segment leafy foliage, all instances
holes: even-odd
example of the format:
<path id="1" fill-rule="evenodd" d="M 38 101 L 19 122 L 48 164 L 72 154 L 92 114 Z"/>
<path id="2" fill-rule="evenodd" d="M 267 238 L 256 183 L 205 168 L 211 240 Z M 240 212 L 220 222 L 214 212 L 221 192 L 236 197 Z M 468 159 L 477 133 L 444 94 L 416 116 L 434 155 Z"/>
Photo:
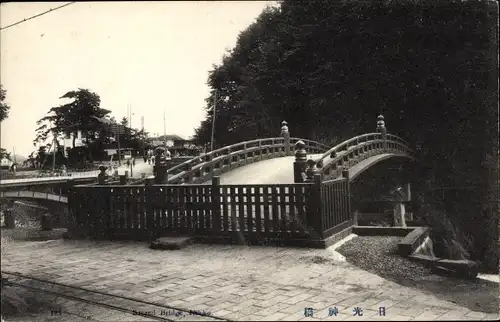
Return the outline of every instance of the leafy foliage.
<path id="1" fill-rule="evenodd" d="M 213 92 L 207 99 L 207 117 L 194 134 L 198 143 L 210 142 L 214 99 L 216 103 L 215 137 L 218 147 L 259 137 L 278 137 L 280 121 L 287 120 L 293 137 L 320 138 L 324 141 L 333 142 L 375 130 L 375 116 L 381 112 L 385 117 L 388 130 L 422 146 L 419 155 L 429 168 L 418 180 L 428 179 L 429 185 L 422 185 L 421 189 L 442 189 L 437 200 L 428 193 L 422 197 L 432 201 L 437 213 L 441 211 L 475 241 L 470 250 L 472 258 L 483 259 L 489 269 L 497 269 L 498 257 L 495 248 L 498 231 L 498 163 L 498 102 L 497 10 L 494 4 L 484 1 L 427 1 L 409 0 L 356 2 L 319 0 L 303 1 L 284 0 L 279 7 L 265 9 L 255 23 L 241 33 L 234 49 L 226 54 L 221 65 L 213 67 L 207 81 Z"/>
<path id="2" fill-rule="evenodd" d="M 6 95 L 6 91 L 0 83 L 0 122 L 4 121 L 8 116 L 9 110 L 10 110 L 10 106 L 5 103 Z"/>
<path id="3" fill-rule="evenodd" d="M 76 91 L 71 91 L 60 97 L 72 100 L 70 103 L 64 104 L 50 109 L 47 115 L 38 121 L 37 135 L 34 142 L 44 142 L 50 133 L 57 136 L 63 134 L 68 135 L 73 134 L 73 147 L 75 147 L 75 140 L 77 131 L 81 131 L 82 135 L 85 139 L 87 144 L 96 140 L 97 134 L 102 130 L 102 123 L 96 118 L 101 118 L 107 116 L 111 111 L 100 108 L 100 99 L 98 95 L 86 89 L 79 89 Z"/>
<path id="4" fill-rule="evenodd" d="M 11 161 L 12 161 L 11 154 L 10 152 L 7 152 L 7 150 L 3 148 L 0 148 L 0 159 L 6 158 Z"/>

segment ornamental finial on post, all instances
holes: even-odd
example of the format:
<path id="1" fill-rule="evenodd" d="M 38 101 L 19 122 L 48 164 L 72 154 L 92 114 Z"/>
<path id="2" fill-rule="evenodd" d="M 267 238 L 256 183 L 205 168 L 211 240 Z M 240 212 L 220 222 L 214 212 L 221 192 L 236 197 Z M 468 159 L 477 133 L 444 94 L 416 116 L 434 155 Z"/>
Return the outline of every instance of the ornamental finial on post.
<path id="1" fill-rule="evenodd" d="M 314 177 L 319 171 L 316 166 L 316 162 L 314 160 L 310 159 L 307 162 L 308 167 L 306 171 L 306 175 L 307 177 L 306 181 L 308 182 L 312 182 L 314 181 Z"/>
<path id="2" fill-rule="evenodd" d="M 386 131 L 384 117 L 383 115 L 379 115 L 377 119 L 377 132 L 381 133 L 385 133 Z"/>
<path id="3" fill-rule="evenodd" d="M 295 144 L 295 161 L 298 162 L 306 162 L 307 158 L 307 153 L 305 149 L 306 146 L 304 142 L 300 140 Z"/>
<path id="4" fill-rule="evenodd" d="M 282 121 L 281 134 L 284 140 L 284 143 L 285 155 L 290 156 L 288 155 L 292 155 L 291 152 L 291 146 L 289 129 L 288 128 L 287 123 L 286 121 Z"/>
<path id="5" fill-rule="evenodd" d="M 283 135 L 284 133 L 288 133 L 289 131 L 287 124 L 289 124 L 285 121 L 282 121 L 281 126 L 282 124 L 281 129 L 281 134 Z"/>

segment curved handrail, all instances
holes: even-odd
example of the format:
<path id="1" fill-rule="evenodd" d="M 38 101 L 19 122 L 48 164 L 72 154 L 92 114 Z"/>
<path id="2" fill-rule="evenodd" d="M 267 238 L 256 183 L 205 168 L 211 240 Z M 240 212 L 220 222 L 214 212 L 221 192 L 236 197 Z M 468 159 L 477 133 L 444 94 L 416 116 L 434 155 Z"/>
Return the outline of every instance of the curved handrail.
<path id="1" fill-rule="evenodd" d="M 344 141 L 338 144 L 324 153 L 322 157 L 317 160 L 318 163 L 321 163 L 324 159 L 328 157 L 334 152 L 337 152 L 348 149 L 350 143 L 355 142 L 359 143 L 359 139 L 367 138 L 370 136 L 374 136 L 374 139 L 376 136 L 380 136 L 383 134 L 379 133 L 368 133 L 366 134 L 360 135 Z"/>
<path id="2" fill-rule="evenodd" d="M 321 158 L 316 160 L 316 165 L 320 168 L 319 173 L 329 176 L 331 169 L 338 172 L 339 170 L 338 165 L 342 166 L 345 162 L 349 162 L 353 154 L 357 160 L 360 155 L 362 156 L 374 150 L 391 151 L 406 152 L 412 159 L 415 152 L 409 147 L 407 142 L 399 137 L 391 134 L 385 134 L 385 139 L 383 133 L 369 133 L 354 137 L 337 145 L 325 153 Z M 323 160 L 329 156 L 333 159 L 324 166 Z M 336 155 L 336 152 L 341 152 L 343 151 L 350 152 Z"/>
<path id="3" fill-rule="evenodd" d="M 324 148 L 325 150 L 328 149 L 328 146 L 320 142 L 312 140 L 306 139 L 297 138 L 293 137 L 294 138 L 290 138 L 291 142 L 291 143 L 295 143 L 299 141 L 302 141 L 307 144 L 308 143 L 312 143 L 317 146 L 320 147 Z"/>
<path id="4" fill-rule="evenodd" d="M 179 183 L 179 181 L 185 181 L 184 178 L 187 177 L 189 182 L 194 179 L 205 177 L 207 172 L 203 172 L 204 169 L 213 167 L 220 170 L 227 170 L 226 165 L 231 166 L 234 157 L 240 158 L 241 154 L 256 153 L 258 156 L 265 155 L 277 156 L 276 153 L 280 155 L 284 152 L 287 156 L 293 150 L 292 143 L 300 140 L 305 141 L 306 145 L 311 149 L 319 152 L 325 149 L 326 145 L 310 140 L 305 140 L 298 138 L 290 138 L 290 151 L 283 150 L 285 147 L 285 137 L 275 138 L 261 139 L 243 142 L 214 151 L 215 152 L 225 152 L 225 154 L 219 153 L 215 153 L 211 159 L 201 161 L 209 153 L 195 158 L 189 162 L 184 163 L 185 167 L 182 172 L 176 174 L 168 178 L 168 183 Z M 234 149 L 234 147 L 239 147 L 243 145 L 243 149 Z M 178 165 L 176 168 L 178 169 L 183 165 Z M 171 172 L 174 168 L 172 168 L 167 171 Z M 243 159 L 247 159 L 246 155 Z M 195 164 L 191 163 L 195 160 Z M 208 173 L 212 172 L 209 169 Z M 198 175 L 193 176 L 194 173 Z M 252 158 L 255 156 L 252 154 Z"/>
<path id="5" fill-rule="evenodd" d="M 367 139 L 371 136 L 373 136 L 373 140 L 382 139 L 382 133 L 376 132 L 368 133 L 360 135 L 344 141 L 338 144 L 332 148 L 325 152 L 321 158 L 317 159 L 317 162 L 320 163 L 326 158 L 330 156 L 333 152 L 337 152 L 347 150 L 350 146 L 355 146 L 361 143 L 372 141 Z M 391 134 L 386 134 L 386 139 L 400 143 L 407 147 L 410 145 L 406 141 L 399 137 Z M 355 142 L 357 143 L 354 145 L 349 144 Z"/>
<path id="6" fill-rule="evenodd" d="M 274 137 L 276 138 L 258 139 L 247 141 L 242 142 L 227 146 L 202 154 L 201 155 L 188 160 L 169 169 L 168 172 L 171 172 L 184 167 L 198 160 L 215 155 L 221 152 L 233 149 L 241 146 L 245 147 L 245 145 L 256 143 L 268 140 L 284 140 L 284 138 L 282 137 Z"/>

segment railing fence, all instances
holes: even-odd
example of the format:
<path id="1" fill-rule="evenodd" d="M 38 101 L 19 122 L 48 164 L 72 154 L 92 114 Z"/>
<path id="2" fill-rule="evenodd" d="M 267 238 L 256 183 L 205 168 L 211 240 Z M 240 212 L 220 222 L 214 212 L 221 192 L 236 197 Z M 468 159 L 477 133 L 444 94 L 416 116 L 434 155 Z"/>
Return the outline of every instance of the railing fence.
<path id="1" fill-rule="evenodd" d="M 270 185 L 220 185 L 219 177 L 215 177 L 212 185 L 88 186 L 76 186 L 72 189 L 68 201 L 74 224 L 73 231 L 90 237 L 110 239 L 121 236 L 130 239 L 140 239 L 172 233 L 202 236 L 234 236 L 245 239 L 274 238 L 309 239 L 317 240 L 331 236 L 332 229 L 348 221 L 350 215 L 348 193 L 342 189 L 348 189 L 348 182 L 344 180 L 322 183 L 278 184 Z"/>

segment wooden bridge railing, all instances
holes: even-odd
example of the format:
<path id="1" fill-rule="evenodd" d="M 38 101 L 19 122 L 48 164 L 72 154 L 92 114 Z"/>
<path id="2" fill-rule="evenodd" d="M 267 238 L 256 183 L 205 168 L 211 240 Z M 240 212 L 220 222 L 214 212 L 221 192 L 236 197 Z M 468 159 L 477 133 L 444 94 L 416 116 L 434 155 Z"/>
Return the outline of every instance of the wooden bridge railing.
<path id="1" fill-rule="evenodd" d="M 73 219 L 72 232 L 96 238 L 113 238 L 142 239 L 174 232 L 202 236 L 229 237 L 248 242 L 262 241 L 268 238 L 303 240 L 321 240 L 330 236 L 341 228 L 347 228 L 350 222 L 350 210 L 348 190 L 340 191 L 346 188 L 346 181 L 266 185 L 220 185 L 220 177 L 213 177 L 211 185 L 152 185 L 152 179 L 148 179 L 146 185 L 110 186 L 75 186 L 69 198 L 70 209 Z"/>
<path id="2" fill-rule="evenodd" d="M 398 136 L 386 133 L 385 124 L 383 120 L 383 116 L 379 116 L 377 132 L 360 135 L 340 143 L 323 154 L 323 156 L 315 160 L 318 169 L 324 180 L 331 178 L 336 178 L 340 176 L 344 168 L 348 168 L 374 155 L 385 153 L 401 153 L 409 156 L 413 156 L 414 152 L 409 146 L 407 142 Z"/>
<path id="3" fill-rule="evenodd" d="M 178 172 L 172 176 L 168 176 L 168 183 L 176 184 L 185 183 L 199 183 L 207 181 L 210 177 L 215 176 L 238 167 L 260 160 L 293 155 L 293 147 L 295 143 L 301 140 L 305 143 L 307 151 L 311 153 L 323 153 L 328 147 L 321 143 L 307 139 L 291 138 L 288 129 L 286 121 L 283 121 L 281 131 L 282 136 L 273 138 L 259 139 L 242 142 L 221 148 L 201 155 L 168 169 L 168 174 Z"/>

